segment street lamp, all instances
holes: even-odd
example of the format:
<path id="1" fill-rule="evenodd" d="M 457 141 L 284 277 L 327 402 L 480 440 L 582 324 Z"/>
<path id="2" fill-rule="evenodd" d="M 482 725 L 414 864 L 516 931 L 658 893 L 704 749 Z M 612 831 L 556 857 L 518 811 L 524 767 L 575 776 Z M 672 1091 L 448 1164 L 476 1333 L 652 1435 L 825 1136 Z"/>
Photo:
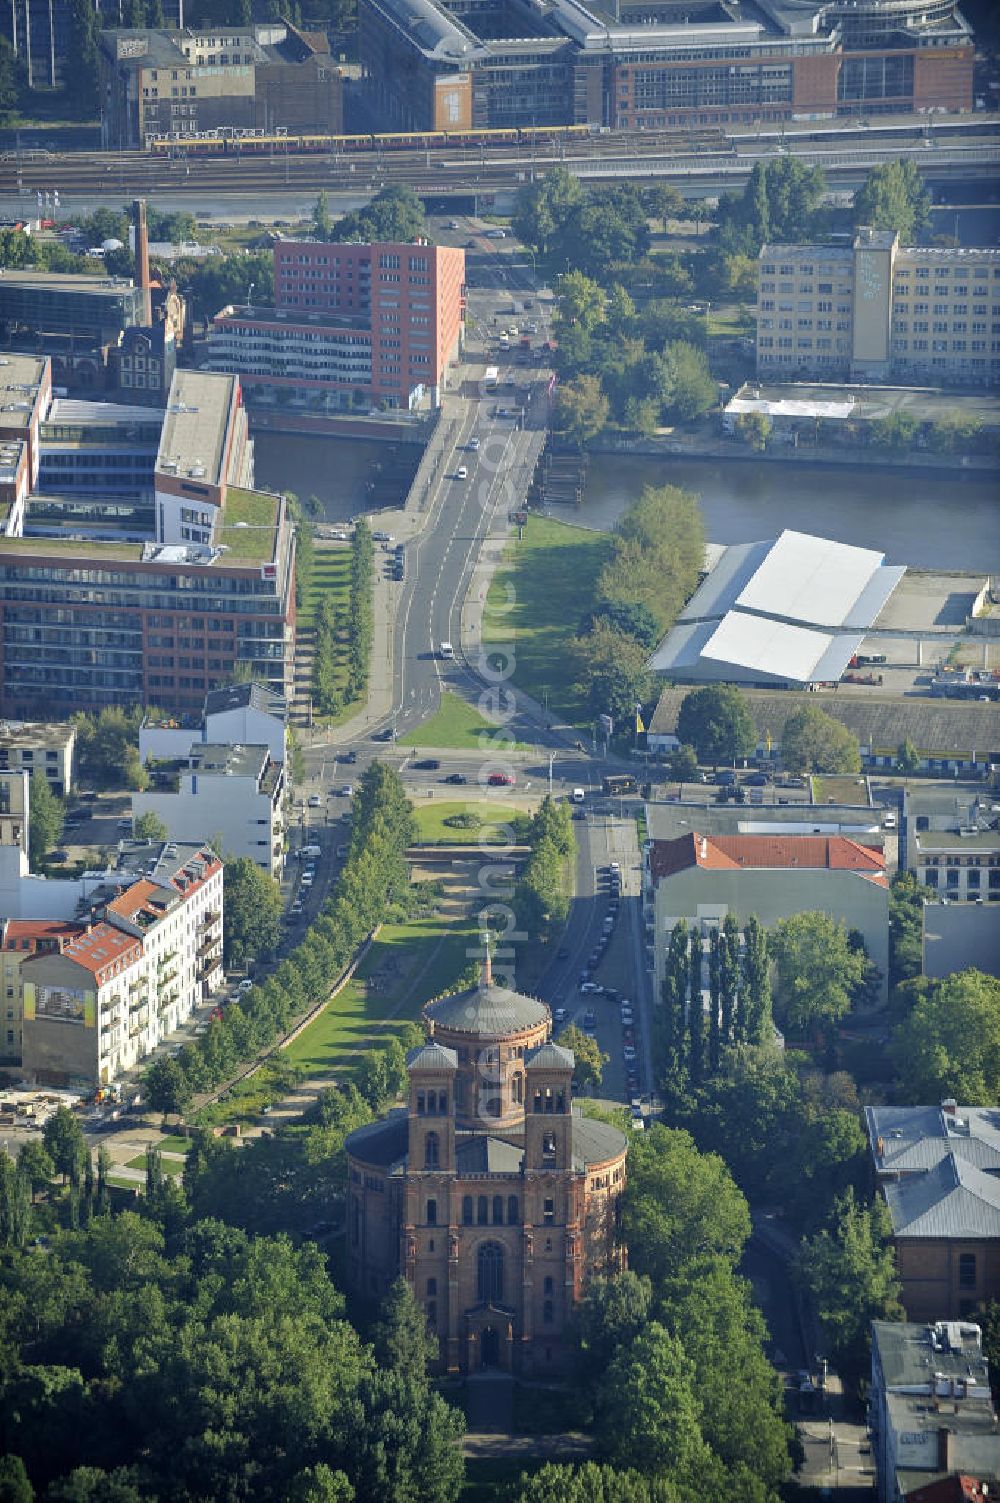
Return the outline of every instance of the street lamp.
<path id="1" fill-rule="evenodd" d="M 556 751 L 551 751 L 548 758 L 548 791 L 550 798 L 553 791 L 553 766 L 556 755 Z"/>
<path id="2" fill-rule="evenodd" d="M 247 300 L 247 306 L 249 311 L 252 311 L 252 295 L 255 288 L 255 283 L 251 282 L 248 287 Z"/>

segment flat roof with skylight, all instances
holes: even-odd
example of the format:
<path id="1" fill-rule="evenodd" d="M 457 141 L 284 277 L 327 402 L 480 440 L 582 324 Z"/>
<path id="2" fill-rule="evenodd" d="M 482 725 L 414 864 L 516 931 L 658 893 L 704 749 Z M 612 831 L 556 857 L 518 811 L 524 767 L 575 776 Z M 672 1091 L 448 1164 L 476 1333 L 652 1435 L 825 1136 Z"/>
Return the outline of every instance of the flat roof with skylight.
<path id="1" fill-rule="evenodd" d="M 220 486 L 224 480 L 225 441 L 238 378 L 187 370 L 177 370 L 172 380 L 155 467 L 157 473 L 194 480 L 209 486 Z"/>

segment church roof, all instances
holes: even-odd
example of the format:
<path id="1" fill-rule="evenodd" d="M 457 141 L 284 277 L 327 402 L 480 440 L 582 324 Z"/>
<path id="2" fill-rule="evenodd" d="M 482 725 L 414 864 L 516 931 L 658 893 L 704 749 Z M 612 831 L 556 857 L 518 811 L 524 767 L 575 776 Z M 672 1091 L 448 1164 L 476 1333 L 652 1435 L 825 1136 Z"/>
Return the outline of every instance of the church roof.
<path id="1" fill-rule="evenodd" d="M 621 1155 L 627 1147 L 626 1137 L 618 1128 L 599 1120 L 578 1115 L 578 1109 L 574 1109 L 572 1124 L 572 1169 L 579 1171 Z"/>
<path id="2" fill-rule="evenodd" d="M 387 1117 L 353 1130 L 345 1139 L 345 1146 L 350 1154 L 370 1164 L 388 1170 L 405 1160 L 408 1147 L 408 1115 L 405 1108 L 395 1108 Z"/>
<path id="3" fill-rule="evenodd" d="M 465 1137 L 459 1136 L 456 1146 L 456 1167 L 460 1176 L 484 1173 L 519 1173 L 523 1165 L 524 1147 L 492 1135 L 475 1134 Z"/>
<path id="4" fill-rule="evenodd" d="M 455 1050 L 431 1040 L 410 1051 L 406 1058 L 407 1067 L 411 1071 L 431 1070 L 438 1071 L 443 1069 L 458 1070 L 458 1058 Z"/>
<path id="5" fill-rule="evenodd" d="M 575 1069 L 575 1055 L 571 1050 L 552 1041 L 548 1041 L 530 1053 L 526 1059 L 526 1067 L 531 1068 L 539 1067 L 547 1069 L 570 1070 Z"/>
<path id="6" fill-rule="evenodd" d="M 550 1015 L 548 1008 L 543 1002 L 487 981 L 465 991 L 442 997 L 427 1005 L 424 1011 L 426 1017 L 435 1027 L 495 1039 L 524 1030 L 547 1021 Z"/>

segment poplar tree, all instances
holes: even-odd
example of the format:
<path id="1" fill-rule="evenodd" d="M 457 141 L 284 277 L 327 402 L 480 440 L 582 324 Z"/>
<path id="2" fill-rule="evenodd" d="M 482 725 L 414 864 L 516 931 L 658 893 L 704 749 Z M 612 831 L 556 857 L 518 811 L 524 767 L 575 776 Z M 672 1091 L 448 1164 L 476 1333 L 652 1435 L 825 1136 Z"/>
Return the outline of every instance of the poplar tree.
<path id="1" fill-rule="evenodd" d="M 734 1042 L 734 1023 L 740 972 L 740 932 L 735 916 L 729 912 L 723 921 L 719 955 L 721 1004 L 721 1030 L 723 1043 L 729 1045 Z"/>
<path id="2" fill-rule="evenodd" d="M 771 1022 L 771 998 L 768 963 L 768 942 L 766 933 L 756 916 L 751 916 L 744 930 L 744 972 L 747 997 L 746 1034 L 747 1041 L 754 1045 L 764 1043 Z"/>
<path id="3" fill-rule="evenodd" d="M 719 1071 L 721 1051 L 720 1018 L 720 990 L 721 972 L 720 959 L 721 941 L 719 931 L 715 928 L 710 932 L 709 957 L 709 1074 L 715 1074 Z"/>
<path id="4" fill-rule="evenodd" d="M 702 955 L 702 945 L 700 933 L 697 929 L 692 929 L 690 955 L 690 989 L 688 1022 L 690 1035 L 689 1066 L 692 1081 L 696 1084 L 700 1083 L 704 1074 L 704 1014 L 701 991 Z"/>

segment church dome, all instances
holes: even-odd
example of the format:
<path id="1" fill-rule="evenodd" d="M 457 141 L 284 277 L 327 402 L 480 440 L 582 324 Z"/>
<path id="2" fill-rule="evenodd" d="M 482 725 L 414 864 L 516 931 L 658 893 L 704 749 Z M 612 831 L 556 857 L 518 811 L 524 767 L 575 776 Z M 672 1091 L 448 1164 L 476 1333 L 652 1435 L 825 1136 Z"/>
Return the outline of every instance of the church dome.
<path id="1" fill-rule="evenodd" d="M 424 1007 L 424 1015 L 433 1028 L 491 1039 L 498 1039 L 547 1023 L 550 1015 L 548 1007 L 542 1002 L 485 979 L 473 988 L 440 998 Z"/>

